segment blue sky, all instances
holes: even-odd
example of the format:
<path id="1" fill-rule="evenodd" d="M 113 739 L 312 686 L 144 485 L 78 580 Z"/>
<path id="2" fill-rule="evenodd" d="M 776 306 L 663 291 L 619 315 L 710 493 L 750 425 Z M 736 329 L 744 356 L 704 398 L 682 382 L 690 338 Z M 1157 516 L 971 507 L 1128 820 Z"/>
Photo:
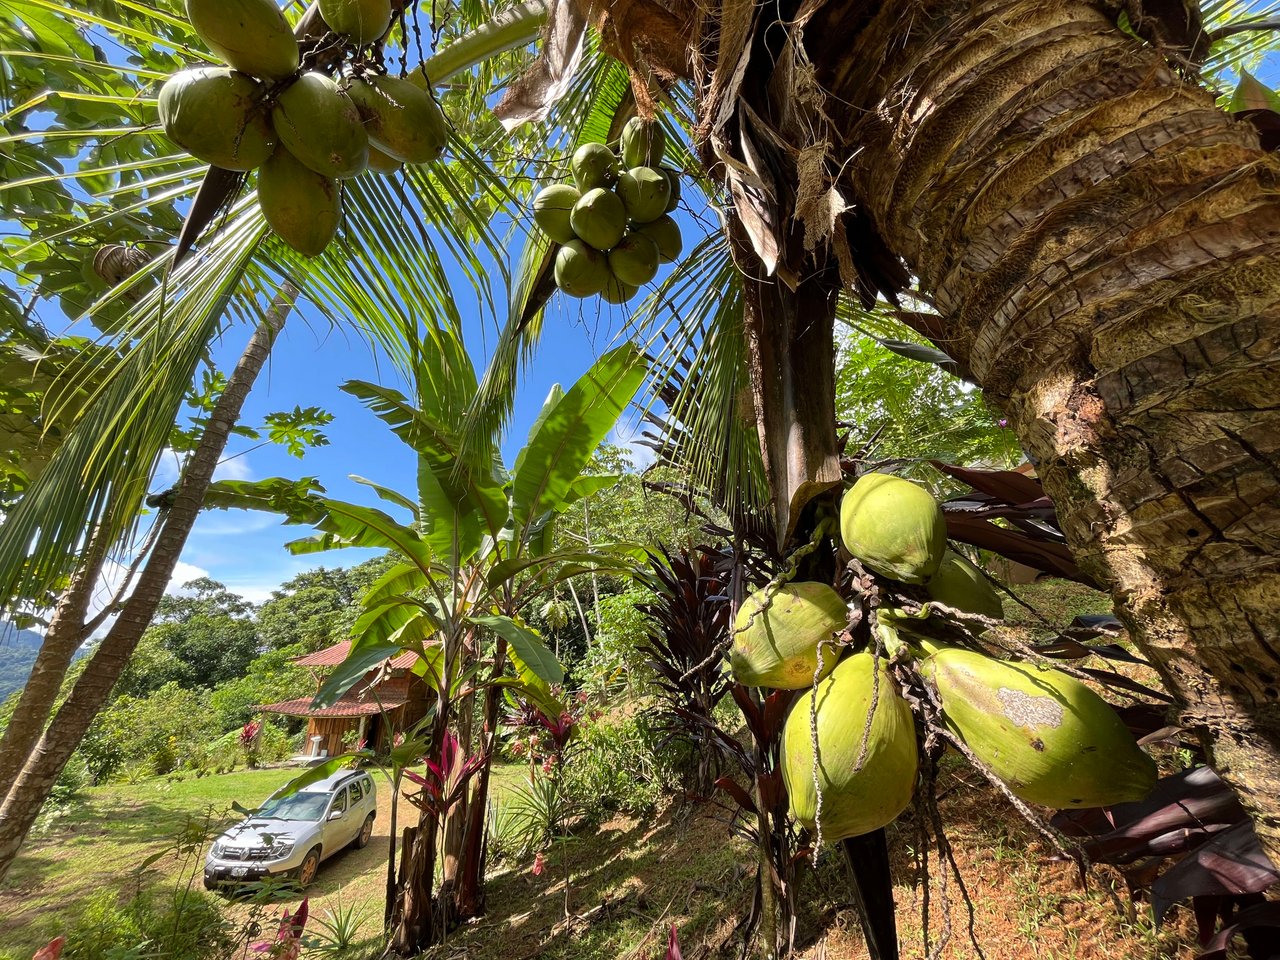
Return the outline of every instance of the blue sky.
<path id="1" fill-rule="evenodd" d="M 394 369 L 351 329 L 335 329 L 306 310 L 291 317 L 245 407 L 241 423 L 256 426 L 268 412 L 317 404 L 335 416 L 325 431 L 331 443 L 308 451 L 301 460 L 272 445 L 260 446 L 246 438 L 234 437 L 217 476 L 240 479 L 317 476 L 331 496 L 382 506 L 368 488 L 347 478 L 354 473 L 394 488 L 410 490 L 413 485 L 413 460 L 407 449 L 363 406 L 338 388 L 347 379 L 363 379 L 401 387 Z M 269 598 L 272 589 L 301 571 L 320 566 L 350 566 L 376 554 L 372 551 L 349 550 L 295 557 L 284 550 L 283 543 L 307 534 L 306 528 L 282 526 L 274 516 L 244 511 L 211 510 L 201 515 L 184 550 L 173 588 L 196 576 L 209 575 L 255 603 Z M 511 464 L 553 383 L 571 384 L 607 349 L 625 316 L 621 309 L 596 300 L 580 301 L 557 296 L 551 302 L 541 348 L 521 381 L 514 414 L 504 439 L 503 456 Z M 496 335 L 492 320 L 483 323 L 474 308 L 467 315 L 466 342 L 480 371 Z M 249 332 L 239 325 L 215 349 L 216 361 L 229 372 Z M 176 458 L 168 455 L 150 489 L 163 490 L 176 478 Z M 634 428 L 634 415 L 614 432 L 625 443 Z"/>

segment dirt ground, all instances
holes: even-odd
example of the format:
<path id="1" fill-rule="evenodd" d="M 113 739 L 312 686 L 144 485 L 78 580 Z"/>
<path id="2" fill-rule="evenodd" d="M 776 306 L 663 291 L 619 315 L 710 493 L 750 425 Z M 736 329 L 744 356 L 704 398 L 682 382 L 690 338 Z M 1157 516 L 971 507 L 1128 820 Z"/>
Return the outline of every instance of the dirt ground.
<path id="1" fill-rule="evenodd" d="M 727 809 L 705 805 L 670 809 L 649 825 L 620 817 L 588 833 L 553 845 L 538 876 L 528 862 L 508 867 L 490 879 L 488 915 L 457 934 L 454 942 L 427 955 L 434 960 L 524 960 L 537 957 L 552 960 L 662 958 L 670 924 L 678 926 L 685 959 L 736 957 L 739 943 L 734 929 L 749 907 L 753 875 L 752 850 L 743 841 L 729 838 Z M 1188 911 L 1178 909 L 1159 932 L 1153 929 L 1146 904 L 1120 911 L 1105 886 L 1118 878 L 1099 870 L 1089 890 L 1081 889 L 1075 865 L 1054 861 L 1050 850 L 1016 816 L 1001 795 L 975 777 L 950 774 L 940 806 L 974 910 L 973 935 L 982 953 L 969 941 L 969 915 L 952 878 L 948 884 L 951 935 L 941 957 L 1004 960 L 1116 960 L 1120 958 L 1187 960 L 1195 956 Z M 797 955 L 805 960 L 860 960 L 867 957 L 841 856 L 833 850 L 800 881 Z M 927 957 L 922 938 L 922 886 L 912 847 L 918 842 L 912 815 L 907 814 L 889 830 L 903 958 Z M 932 944 L 936 947 L 945 924 L 940 878 L 934 866 L 931 880 Z"/>

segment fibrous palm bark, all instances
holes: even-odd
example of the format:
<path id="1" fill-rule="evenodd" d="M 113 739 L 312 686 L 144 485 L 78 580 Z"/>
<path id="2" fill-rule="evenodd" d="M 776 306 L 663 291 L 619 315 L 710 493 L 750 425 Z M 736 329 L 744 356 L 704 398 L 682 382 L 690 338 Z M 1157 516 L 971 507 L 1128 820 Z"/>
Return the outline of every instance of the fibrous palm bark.
<path id="1" fill-rule="evenodd" d="M 839 56 L 826 40 L 848 11 L 832 3 L 806 29 L 821 85 L 830 90 L 834 122 L 859 149 L 849 179 L 886 241 L 932 294 L 945 323 L 936 336 L 1004 410 L 1037 464 L 1081 566 L 1108 585 L 1123 615 L 1179 700 L 1182 722 L 1202 733 L 1216 768 L 1237 788 L 1269 853 L 1280 863 L 1280 412 L 1274 397 L 1280 377 L 1280 162 L 1259 150 L 1254 131 L 1219 111 L 1209 93 L 1178 76 L 1159 51 L 1122 33 L 1108 12 L 1088 3 L 997 2 L 916 4 L 905 22 L 887 6 L 861 30 L 857 57 Z"/>
<path id="2" fill-rule="evenodd" d="M 1180 8 L 1157 19 L 1133 1 L 1122 5 L 1144 42 L 1119 27 L 1120 3 L 1025 0 L 775 0 L 764 4 L 727 0 L 711 7 L 633 0 L 589 6 L 606 39 L 630 63 L 692 81 L 699 94 L 699 148 L 710 171 L 721 179 L 757 262 L 780 283 L 797 290 L 837 262 L 844 284 L 866 295 L 902 287 L 892 263 L 903 263 L 941 314 L 919 328 L 955 357 L 1002 409 L 1037 463 L 1081 566 L 1110 588 L 1120 611 L 1178 699 L 1183 723 L 1201 733 L 1215 765 L 1240 793 L 1270 854 L 1280 863 L 1280 412 L 1273 394 L 1280 379 L 1280 175 L 1280 163 L 1260 150 L 1255 132 L 1217 109 L 1212 95 L 1180 72 L 1181 58 L 1203 47 L 1193 16 Z M 819 476 L 828 455 L 812 449 L 794 463 L 775 463 L 775 503 L 795 513 L 804 503 L 800 485 Z M 646 36 L 653 24 L 694 39 L 683 56 L 664 38 Z M 785 422 L 788 414 L 767 407 L 787 399 L 757 396 L 761 424 Z M 785 364 L 795 335 L 779 329 L 773 362 Z"/>

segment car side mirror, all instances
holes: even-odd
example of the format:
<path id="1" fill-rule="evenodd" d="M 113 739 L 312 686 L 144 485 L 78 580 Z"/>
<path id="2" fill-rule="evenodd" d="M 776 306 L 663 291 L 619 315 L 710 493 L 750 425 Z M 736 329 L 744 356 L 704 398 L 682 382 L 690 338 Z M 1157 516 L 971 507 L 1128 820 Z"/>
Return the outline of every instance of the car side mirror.
<path id="1" fill-rule="evenodd" d="M 340 810 L 334 810 L 330 812 L 328 817 L 328 821 L 336 821 L 341 819 L 344 815 L 344 811 Z"/>

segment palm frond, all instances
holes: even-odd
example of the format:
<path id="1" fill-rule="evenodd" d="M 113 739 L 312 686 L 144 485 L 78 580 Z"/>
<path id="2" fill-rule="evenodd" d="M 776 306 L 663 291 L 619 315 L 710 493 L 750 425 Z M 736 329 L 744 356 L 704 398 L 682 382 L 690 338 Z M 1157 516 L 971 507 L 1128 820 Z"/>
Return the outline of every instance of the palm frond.
<path id="1" fill-rule="evenodd" d="M 241 196 L 201 239 L 197 254 L 175 268 L 168 252 L 89 305 L 83 316 L 110 320 L 111 335 L 101 339 L 121 352 L 120 363 L 109 372 L 96 368 L 93 358 L 66 374 L 69 383 L 92 385 L 91 400 L 74 414 L 75 425 L 45 472 L 8 517 L 0 537 L 0 603 L 41 596 L 69 566 L 84 531 L 106 522 L 118 541 L 128 535 L 151 473 L 212 336 L 233 322 L 257 319 L 265 299 L 286 276 L 302 290 L 302 301 L 333 324 L 350 324 L 404 373 L 411 371 L 425 331 L 462 328 L 459 272 L 483 309 L 493 314 L 492 284 L 504 281 L 505 246 L 480 210 L 502 207 L 512 194 L 480 155 L 455 136 L 448 160 L 389 179 L 368 175 L 345 184 L 345 224 L 340 238 L 319 258 L 305 262 L 268 233 L 251 191 Z M 112 4 L 115 18 L 47 0 L 20 4 L 22 17 L 37 18 L 45 32 L 60 32 L 46 50 L 71 62 L 69 96 L 113 112 L 109 141 L 55 124 L 35 132 L 20 127 L 36 91 L 2 102 L 13 121 L 6 124 L 6 140 L 19 148 L 52 138 L 85 145 L 70 149 L 65 171 L 33 163 L 11 190 L 50 190 L 76 217 L 28 243 L 29 257 L 60 243 L 72 254 L 97 247 L 104 227 L 146 214 L 177 232 L 173 213 L 155 214 L 157 201 L 168 211 L 195 187 L 188 178 L 202 168 L 175 155 L 157 135 L 150 87 L 163 70 L 111 69 L 82 37 L 82 32 L 146 48 L 159 64 L 177 69 L 192 55 L 188 25 L 139 1 Z M 31 37 L 0 25 L 0 46 L 21 47 Z M 22 264 L 8 255 L 0 266 L 22 281 Z M 118 145 L 149 144 L 143 152 L 113 156 Z M 114 77 L 110 89 L 97 90 L 98 76 Z M 458 70 L 467 66 L 457 51 L 451 55 Z"/>

